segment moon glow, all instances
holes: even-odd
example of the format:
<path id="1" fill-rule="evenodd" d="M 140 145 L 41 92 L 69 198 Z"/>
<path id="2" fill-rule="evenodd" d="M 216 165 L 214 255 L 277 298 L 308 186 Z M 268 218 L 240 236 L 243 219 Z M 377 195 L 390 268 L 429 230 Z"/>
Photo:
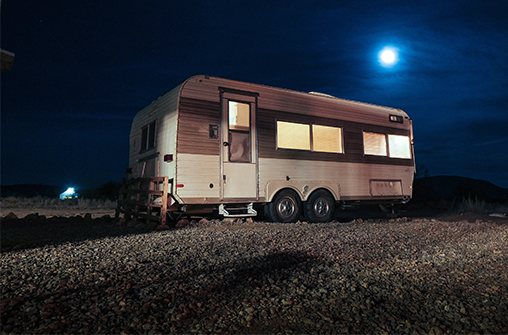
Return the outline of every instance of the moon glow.
<path id="1" fill-rule="evenodd" d="M 384 67 L 393 67 L 398 61 L 398 51 L 395 47 L 385 47 L 379 52 L 378 57 L 380 64 Z"/>

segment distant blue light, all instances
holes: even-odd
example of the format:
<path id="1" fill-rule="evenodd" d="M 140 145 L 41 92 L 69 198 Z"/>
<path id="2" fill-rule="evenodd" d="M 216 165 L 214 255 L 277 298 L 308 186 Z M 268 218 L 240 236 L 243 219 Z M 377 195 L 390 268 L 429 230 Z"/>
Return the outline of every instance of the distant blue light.
<path id="1" fill-rule="evenodd" d="M 78 195 L 73 187 L 69 187 L 66 191 L 60 194 L 60 199 L 62 200 L 69 199 L 73 199 L 78 197 Z"/>

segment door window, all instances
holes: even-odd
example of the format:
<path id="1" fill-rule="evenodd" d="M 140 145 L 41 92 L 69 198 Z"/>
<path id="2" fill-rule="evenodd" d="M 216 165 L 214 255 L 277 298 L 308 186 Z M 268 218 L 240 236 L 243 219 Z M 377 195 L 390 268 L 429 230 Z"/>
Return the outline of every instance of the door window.
<path id="1" fill-rule="evenodd" d="M 229 133 L 228 137 L 229 143 L 229 162 L 251 162 L 250 135 L 250 104 L 229 100 L 228 107 Z"/>

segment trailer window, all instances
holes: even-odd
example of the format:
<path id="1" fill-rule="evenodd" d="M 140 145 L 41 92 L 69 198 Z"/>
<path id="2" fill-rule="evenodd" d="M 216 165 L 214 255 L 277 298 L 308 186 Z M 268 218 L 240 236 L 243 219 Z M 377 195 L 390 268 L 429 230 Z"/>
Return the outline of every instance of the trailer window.
<path id="1" fill-rule="evenodd" d="M 310 125 L 306 124 L 302 124 L 279 121 L 277 121 L 277 147 L 280 148 L 289 149 L 310 150 Z"/>
<path id="2" fill-rule="evenodd" d="M 394 135 L 388 134 L 389 152 L 389 156 L 393 158 L 403 158 L 407 159 L 411 158 L 411 152 L 410 141 L 409 136 L 398 135 Z"/>
<path id="3" fill-rule="evenodd" d="M 325 126 L 317 125 L 312 125 L 313 145 L 313 151 L 323 152 L 338 153 L 343 153 L 342 136 L 342 128 Z"/>
<path id="4" fill-rule="evenodd" d="M 155 121 L 141 129 L 141 146 L 140 150 L 141 152 L 155 147 L 155 137 L 156 123 Z"/>
<path id="5" fill-rule="evenodd" d="M 229 129 L 232 130 L 249 131 L 250 125 L 250 104 L 233 101 L 229 101 Z"/>
<path id="6" fill-rule="evenodd" d="M 384 134 L 373 133 L 367 132 L 363 132 L 364 146 L 364 155 L 368 155 L 387 156 L 387 148 L 386 135 Z"/>

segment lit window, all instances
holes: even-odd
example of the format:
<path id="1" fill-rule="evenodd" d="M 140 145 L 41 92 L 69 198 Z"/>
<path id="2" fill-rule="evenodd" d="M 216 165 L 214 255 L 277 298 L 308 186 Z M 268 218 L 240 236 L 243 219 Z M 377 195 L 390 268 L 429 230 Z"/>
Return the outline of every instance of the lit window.
<path id="1" fill-rule="evenodd" d="M 313 135 L 313 151 L 324 152 L 339 153 L 343 153 L 342 138 L 342 128 L 317 125 L 312 125 Z"/>
<path id="2" fill-rule="evenodd" d="M 233 101 L 229 101 L 229 129 L 234 130 L 249 131 L 250 121 L 250 104 Z"/>
<path id="3" fill-rule="evenodd" d="M 277 147 L 280 148 L 291 149 L 310 150 L 310 125 L 278 121 L 277 122 Z"/>
<path id="4" fill-rule="evenodd" d="M 390 157 L 395 158 L 403 158 L 407 159 L 411 158 L 411 152 L 410 141 L 409 136 L 397 135 L 388 135 L 389 147 L 389 153 Z"/>
<path id="5" fill-rule="evenodd" d="M 365 132 L 363 133 L 364 145 L 364 154 L 368 155 L 387 156 L 387 149 L 386 136 L 383 134 Z"/>
<path id="6" fill-rule="evenodd" d="M 141 129 L 141 146 L 140 150 L 141 152 L 155 147 L 155 135 L 156 123 L 155 121 L 150 124 L 146 126 Z"/>

